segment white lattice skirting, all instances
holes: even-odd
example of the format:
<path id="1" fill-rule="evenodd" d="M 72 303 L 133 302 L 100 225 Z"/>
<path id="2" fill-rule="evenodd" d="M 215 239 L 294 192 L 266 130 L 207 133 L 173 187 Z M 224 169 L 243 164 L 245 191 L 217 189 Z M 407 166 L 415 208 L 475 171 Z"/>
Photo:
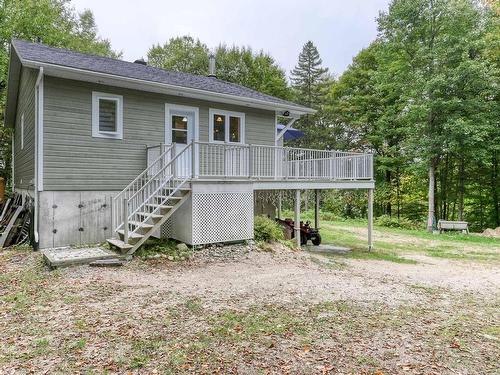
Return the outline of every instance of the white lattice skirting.
<path id="1" fill-rule="evenodd" d="M 253 192 L 219 192 L 217 193 L 199 193 L 193 194 L 192 201 L 192 235 L 193 245 L 243 240 L 254 238 L 253 237 L 254 211 Z"/>

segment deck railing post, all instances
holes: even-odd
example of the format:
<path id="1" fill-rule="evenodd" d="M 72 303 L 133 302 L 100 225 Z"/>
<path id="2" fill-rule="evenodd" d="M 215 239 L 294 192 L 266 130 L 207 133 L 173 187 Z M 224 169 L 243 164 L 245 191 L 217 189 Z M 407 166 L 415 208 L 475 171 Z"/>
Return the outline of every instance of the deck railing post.
<path id="1" fill-rule="evenodd" d="M 174 141 L 170 150 L 170 160 L 171 160 L 175 157 L 176 153 L 176 144 Z M 171 163 L 171 173 L 173 178 L 177 177 L 176 176 L 176 167 L 177 161 L 173 161 L 175 162 Z"/>
<path id="2" fill-rule="evenodd" d="M 192 140 L 191 147 L 191 166 L 192 172 L 191 170 L 192 179 L 195 179 L 197 175 L 196 170 L 196 143 L 193 141 Z"/>
<path id="3" fill-rule="evenodd" d="M 160 143 L 160 166 L 161 176 L 164 177 L 165 173 L 164 169 L 165 161 L 163 154 L 164 150 L 164 144 L 162 143 Z M 154 170 L 153 168 L 153 172 L 154 174 Z"/>
<path id="4" fill-rule="evenodd" d="M 129 231 L 128 224 L 128 200 L 129 199 L 125 198 L 123 200 L 123 219 L 124 231 L 123 233 L 124 237 L 123 241 L 124 243 L 128 243 L 128 229 Z"/>
<path id="5" fill-rule="evenodd" d="M 372 180 L 374 176 L 373 169 L 374 171 L 373 158 L 374 160 L 373 156 L 373 153 L 370 153 L 369 156 L 369 164 L 370 172 L 369 170 L 370 176 L 370 177 Z"/>
<path id="6" fill-rule="evenodd" d="M 253 177 L 253 145 L 249 145 L 248 158 L 248 175 L 250 179 Z"/>

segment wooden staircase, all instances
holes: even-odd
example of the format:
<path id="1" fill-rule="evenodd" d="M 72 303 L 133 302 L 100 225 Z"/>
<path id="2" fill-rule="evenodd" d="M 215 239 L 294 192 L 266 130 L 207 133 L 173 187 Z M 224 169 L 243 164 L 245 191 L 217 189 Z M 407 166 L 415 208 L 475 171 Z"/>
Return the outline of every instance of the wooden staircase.
<path id="1" fill-rule="evenodd" d="M 189 159 L 181 156 L 189 152 L 193 144 L 189 144 L 175 156 L 175 145 L 163 146 L 159 157 L 154 161 L 120 193 L 113 198 L 113 209 L 112 218 L 115 237 L 107 240 L 111 247 L 126 255 L 131 255 L 167 221 L 174 213 L 191 196 L 191 190 L 187 173 Z"/>

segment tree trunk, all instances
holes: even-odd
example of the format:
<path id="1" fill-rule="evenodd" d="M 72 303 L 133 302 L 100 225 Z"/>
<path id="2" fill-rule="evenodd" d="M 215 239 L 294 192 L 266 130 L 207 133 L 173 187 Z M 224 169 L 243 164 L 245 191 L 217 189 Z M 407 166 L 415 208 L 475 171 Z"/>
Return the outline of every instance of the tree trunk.
<path id="1" fill-rule="evenodd" d="M 400 172 L 398 167 L 396 177 L 396 183 L 397 201 L 397 216 L 398 220 L 400 219 L 401 205 L 400 186 Z"/>
<path id="2" fill-rule="evenodd" d="M 444 169 L 442 172 L 440 188 L 440 194 L 441 208 L 440 213 L 441 213 L 439 217 L 445 220 L 447 220 L 447 196 L 448 184 L 447 186 L 448 179 L 449 157 L 447 153 L 446 155 Z"/>
<path id="3" fill-rule="evenodd" d="M 496 227 L 500 227 L 500 212 L 499 193 L 499 189 L 498 184 L 499 186 L 498 175 L 498 159 L 495 151 L 492 161 L 491 178 L 492 201 L 494 210 L 495 218 L 494 217 Z"/>
<path id="4" fill-rule="evenodd" d="M 428 211 L 427 230 L 432 233 L 433 229 L 435 220 L 435 163 L 433 159 L 430 162 L 428 174 L 429 174 L 428 201 Z"/>
<path id="5" fill-rule="evenodd" d="M 465 188 L 465 161 L 463 156 L 460 157 L 459 168 L 459 173 L 458 180 L 459 178 L 458 195 L 458 221 L 463 221 L 464 200 Z"/>
<path id="6" fill-rule="evenodd" d="M 387 183 L 389 187 L 389 191 L 388 200 L 386 204 L 386 214 L 390 216 L 392 216 L 392 208 L 391 204 L 392 190 L 391 181 L 392 179 L 391 172 L 390 170 L 386 170 L 385 176 L 386 182 Z"/>

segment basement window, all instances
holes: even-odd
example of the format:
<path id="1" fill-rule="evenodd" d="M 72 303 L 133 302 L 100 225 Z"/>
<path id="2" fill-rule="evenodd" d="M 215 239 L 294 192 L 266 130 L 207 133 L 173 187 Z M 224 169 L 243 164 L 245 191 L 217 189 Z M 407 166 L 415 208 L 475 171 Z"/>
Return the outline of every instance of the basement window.
<path id="1" fill-rule="evenodd" d="M 92 136 L 95 137 L 117 139 L 123 139 L 123 97 L 119 95 L 109 94 L 97 92 L 92 92 Z"/>
<path id="2" fill-rule="evenodd" d="M 209 118 L 209 131 L 210 135 L 209 140 L 214 143 L 222 142 L 227 143 L 244 143 L 244 132 L 245 114 L 243 113 L 226 111 L 214 109 L 210 109 Z"/>

